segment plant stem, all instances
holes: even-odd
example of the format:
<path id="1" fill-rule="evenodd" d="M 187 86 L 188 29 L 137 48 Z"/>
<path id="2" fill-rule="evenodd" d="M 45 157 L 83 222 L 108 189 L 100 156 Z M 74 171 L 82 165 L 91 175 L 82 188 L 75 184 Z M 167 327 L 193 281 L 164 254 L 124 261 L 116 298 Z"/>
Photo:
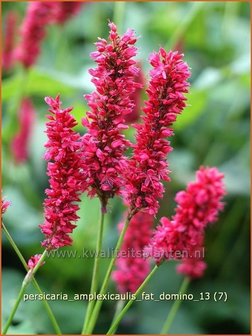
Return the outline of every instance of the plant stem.
<path id="1" fill-rule="evenodd" d="M 160 334 L 167 334 L 177 313 L 182 301 L 180 300 L 176 300 L 173 304 L 171 309 L 169 313 L 161 331 Z M 183 281 L 179 290 L 180 295 L 181 294 L 184 294 L 189 286 L 190 280 L 188 277 L 185 277 Z"/>
<path id="2" fill-rule="evenodd" d="M 90 293 L 93 294 L 95 293 L 97 289 L 98 279 L 99 270 L 100 254 L 102 246 L 103 233 L 104 221 L 104 212 L 102 209 L 102 203 L 101 206 L 101 213 L 98 231 L 98 234 L 96 246 L 96 251 L 94 265 L 93 272 L 92 276 L 91 289 Z M 85 333 L 88 323 L 89 320 L 92 313 L 95 302 L 94 300 L 90 301 L 89 301 L 83 327 L 82 332 L 83 333 Z"/>
<path id="3" fill-rule="evenodd" d="M 118 239 L 115 249 L 115 251 L 114 255 L 111 260 L 106 273 L 100 292 L 102 296 L 106 291 L 107 290 L 110 277 L 113 268 L 117 257 L 117 253 L 119 252 L 122 245 L 125 234 L 132 216 L 130 215 L 129 214 L 126 221 Z M 95 305 L 91 316 L 90 321 L 87 327 L 86 334 L 92 334 L 96 321 L 98 317 L 101 306 L 103 302 L 102 300 L 98 300 Z"/>
<path id="4" fill-rule="evenodd" d="M 115 1 L 114 6 L 114 16 L 113 18 L 114 22 L 117 26 L 117 28 L 120 35 L 122 33 L 123 23 L 123 19 L 125 7 L 126 4 L 125 1 Z"/>
<path id="5" fill-rule="evenodd" d="M 118 326 L 120 322 L 131 306 L 134 303 L 135 299 L 142 290 L 147 284 L 150 280 L 156 271 L 157 271 L 158 267 L 156 264 L 155 266 L 149 274 L 145 279 L 141 285 L 137 290 L 135 293 L 135 298 L 133 298 L 127 302 L 127 303 L 120 313 L 118 314 L 107 333 L 107 335 L 111 335 L 115 333 Z"/>
<path id="6" fill-rule="evenodd" d="M 36 272 L 43 262 L 47 254 L 47 250 L 45 250 L 39 260 L 34 269 L 30 269 L 26 275 L 24 279 L 19 293 L 15 303 L 12 309 L 11 313 L 3 330 L 3 335 L 7 335 L 6 334 L 11 324 L 15 314 L 22 299 L 24 294 L 27 287 L 31 281 Z"/>
<path id="7" fill-rule="evenodd" d="M 9 242 L 14 250 L 18 256 L 22 264 L 27 272 L 29 271 L 29 269 L 26 262 L 24 258 L 10 234 L 5 226 L 3 222 L 2 223 L 3 231 L 4 231 L 6 235 Z M 62 333 L 54 315 L 46 299 L 43 297 L 42 303 L 43 303 L 46 310 L 49 318 L 55 331 L 57 335 L 62 335 Z M 43 293 L 38 283 L 34 277 L 33 276 L 32 281 L 34 286 L 37 290 L 39 294 L 43 294 Z"/>
<path id="8" fill-rule="evenodd" d="M 8 320 L 3 330 L 3 335 L 7 335 L 6 334 L 13 319 L 17 309 L 23 297 L 24 292 L 25 290 L 25 286 L 22 285 L 21 289 L 18 295 L 17 299 L 13 308 L 10 315 Z"/>

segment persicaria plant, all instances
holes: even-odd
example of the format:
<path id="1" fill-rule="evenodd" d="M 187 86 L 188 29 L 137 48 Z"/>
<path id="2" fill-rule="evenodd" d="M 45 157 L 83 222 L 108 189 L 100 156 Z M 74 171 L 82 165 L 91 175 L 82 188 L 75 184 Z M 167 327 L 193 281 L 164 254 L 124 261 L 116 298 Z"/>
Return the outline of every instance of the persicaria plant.
<path id="1" fill-rule="evenodd" d="M 84 95 L 90 109 L 82 120 L 84 136 L 75 131 L 76 121 L 71 113 L 72 108 L 62 108 L 61 97 L 45 97 L 45 101 L 49 107 L 46 126 L 47 139 L 45 157 L 49 182 L 44 203 L 44 222 L 39 226 L 45 237 L 41 244 L 45 251 L 32 256 L 25 266 L 28 272 L 23 282 L 19 295 L 3 331 L 6 334 L 28 285 L 35 280 L 34 275 L 45 262 L 48 251 L 72 245 L 71 234 L 78 224 L 79 217 L 80 197 L 84 192 L 90 197 L 98 197 L 100 201 L 100 218 L 90 294 L 105 294 L 111 281 L 115 282 L 118 293 L 131 293 L 135 296 L 120 305 L 107 334 L 114 334 L 119 324 L 137 297 L 161 266 L 166 267 L 165 263 L 172 259 L 178 261 L 177 271 L 185 277 L 181 291 L 185 291 L 191 279 L 203 277 L 206 266 L 203 253 L 206 229 L 209 224 L 217 221 L 219 212 L 224 208 L 222 200 L 225 193 L 223 174 L 215 167 L 199 167 L 194 181 L 188 183 L 184 191 L 178 192 L 175 198 L 176 206 L 172 218 L 162 217 L 158 226 L 154 229 L 154 221 L 164 194 L 164 181 L 169 182 L 169 154 L 172 150 L 170 139 L 174 136 L 173 125 L 186 106 L 186 95 L 189 89 L 190 70 L 182 55 L 176 51 L 167 51 L 162 48 L 150 55 L 149 61 L 151 66 L 146 91 L 147 96 L 140 123 L 133 125 L 128 125 L 134 117 L 137 101 L 136 94 L 144 84 L 142 70 L 135 58 L 137 54 L 136 43 L 137 39 L 132 29 L 120 36 L 114 23 L 109 22 L 109 40 L 99 39 L 91 56 L 97 67 L 89 70 L 95 88 L 92 93 Z M 51 23 L 63 24 L 66 19 L 64 9 L 53 3 L 32 4 L 22 30 L 22 42 L 16 52 L 17 59 L 27 68 L 33 64 L 39 53 L 39 42 L 44 37 L 46 24 Z M 105 276 L 100 274 L 101 262 L 100 255 L 103 244 L 104 218 L 109 210 L 108 203 L 114 197 L 120 198 L 126 209 L 118 226 L 118 239 L 115 249 L 116 253 L 111 257 Z M 103 300 L 91 300 L 88 304 L 84 320 L 82 334 L 92 334 L 97 322 Z M 24 145 L 28 136 L 25 122 L 23 133 L 13 142 L 17 158 L 22 161 L 26 155 Z M 126 137 L 124 131 L 129 127 L 134 127 L 136 132 L 135 142 L 131 143 Z M 22 104 L 22 108 L 32 112 L 25 116 L 30 120 L 33 115 L 31 102 L 27 99 Z M 57 334 L 62 334 L 49 306 L 46 307 Z M 172 319 L 169 314 L 161 333 L 167 333 Z M 2 204 L 2 215 L 6 210 L 10 203 L 4 200 Z M 102 286 L 98 287 L 98 276 L 103 276 Z M 79 10 L 79 5 L 75 4 L 72 13 Z M 21 155 L 16 146 L 21 146 Z"/>

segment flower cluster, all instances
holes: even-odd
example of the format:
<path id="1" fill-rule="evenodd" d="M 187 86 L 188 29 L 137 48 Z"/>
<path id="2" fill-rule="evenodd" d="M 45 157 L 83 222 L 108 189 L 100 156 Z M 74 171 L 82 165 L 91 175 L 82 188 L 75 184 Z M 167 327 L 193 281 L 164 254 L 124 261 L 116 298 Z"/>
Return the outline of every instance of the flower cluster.
<path id="1" fill-rule="evenodd" d="M 44 39 L 46 35 L 46 29 L 49 24 L 55 24 L 53 23 L 62 24 L 64 23 L 80 10 L 82 4 L 77 2 L 66 2 L 58 1 L 60 2 L 42 1 L 33 1 L 29 3 L 27 13 L 21 28 L 21 42 L 15 51 L 15 58 L 21 62 L 24 66 L 24 67 L 28 68 L 33 65 L 36 61 L 40 53 L 41 44 Z"/>
<path id="2" fill-rule="evenodd" d="M 27 98 L 22 100 L 19 116 L 19 130 L 18 134 L 16 134 L 12 141 L 12 152 L 16 163 L 21 163 L 27 160 L 28 156 L 28 147 L 32 130 L 34 124 L 35 114 L 34 108 L 31 100 Z"/>
<path id="3" fill-rule="evenodd" d="M 169 180 L 168 173 L 167 155 L 172 149 L 169 142 L 166 138 L 173 135 L 171 127 L 177 116 L 182 111 L 185 106 L 185 94 L 188 88 L 188 84 L 187 80 L 190 74 L 187 64 L 182 60 L 182 56 L 176 52 L 167 52 L 161 48 L 158 53 L 151 54 L 150 62 L 153 68 L 150 73 L 150 82 L 147 91 L 149 98 L 143 110 L 145 114 L 142 124 L 136 126 L 137 130 L 136 141 L 132 158 L 129 161 L 127 170 L 125 172 L 126 185 L 124 191 L 126 202 L 132 210 L 138 211 L 144 209 L 152 215 L 157 213 L 159 206 L 158 200 L 162 197 L 164 190 L 162 180 Z"/>
<path id="4" fill-rule="evenodd" d="M 40 52 L 41 43 L 45 36 L 46 32 L 45 30 L 47 25 L 51 22 L 51 17 L 54 4 L 53 2 L 44 2 L 36 1 L 29 4 L 26 16 L 21 28 L 21 37 L 22 39 L 20 44 L 16 50 L 16 59 L 20 61 L 27 69 L 34 64 L 39 56 Z"/>
<path id="5" fill-rule="evenodd" d="M 143 257 L 143 249 L 150 241 L 152 231 L 153 223 L 153 216 L 143 212 L 139 212 L 132 217 L 132 218 L 125 236 L 123 245 L 119 253 L 116 263 L 117 269 L 114 271 L 112 276 L 117 285 L 118 291 L 122 293 L 129 292 L 134 293 L 138 288 L 144 280 L 148 274 L 150 269 L 150 265 L 148 260 Z M 119 223 L 119 230 L 121 231 L 123 223 Z"/>
<path id="6" fill-rule="evenodd" d="M 27 265 L 28 263 L 28 268 L 30 269 L 34 269 L 40 259 L 42 255 L 41 254 L 37 254 L 33 256 L 29 259 Z M 42 266 L 44 263 L 44 262 L 40 265 Z"/>
<path id="7" fill-rule="evenodd" d="M 138 72 L 135 61 L 132 59 L 136 54 L 136 49 L 134 45 L 136 41 L 133 31 L 129 30 L 121 37 L 118 35 L 116 27 L 113 23 L 109 23 L 110 30 L 109 37 L 110 42 L 100 38 L 96 45 L 97 51 L 92 53 L 91 56 L 97 64 L 97 68 L 89 71 L 92 76 L 92 81 L 97 89 L 94 92 L 85 96 L 91 110 L 87 114 L 87 118 L 83 119 L 83 125 L 87 127 L 88 132 L 83 136 L 84 168 L 86 175 L 87 189 L 90 196 L 97 195 L 102 202 L 104 211 L 106 211 L 107 200 L 119 192 L 122 182 L 120 175 L 126 165 L 126 160 L 124 156 L 124 152 L 129 143 L 125 138 L 121 131 L 127 128 L 125 124 L 125 117 L 132 112 L 134 105 L 130 96 L 135 89 L 141 86 L 135 79 Z"/>
<path id="8" fill-rule="evenodd" d="M 218 216 L 219 211 L 223 209 L 222 199 L 225 194 L 225 190 L 223 180 L 224 175 L 215 168 L 201 167 L 196 174 L 196 181 L 189 183 L 185 191 L 178 192 L 175 199 L 177 204 L 175 214 L 170 221 L 166 216 L 162 218 L 149 246 L 146 248 L 145 252 L 159 263 L 166 259 L 170 259 L 171 255 L 175 256 L 174 251 L 180 251 L 186 255 L 182 263 L 177 269 L 182 273 L 187 273 L 190 277 L 200 276 L 206 267 L 201 258 L 196 258 L 196 250 L 202 250 L 204 243 L 204 234 L 207 225 L 216 221 Z"/>
<path id="9" fill-rule="evenodd" d="M 3 50 L 2 59 L 3 65 L 3 69 L 8 70 L 12 67 L 14 59 L 13 56 L 13 52 L 15 45 L 15 37 L 17 21 L 17 13 L 13 11 L 11 11 L 7 13 L 6 18 L 6 22 L 4 36 Z"/>
<path id="10" fill-rule="evenodd" d="M 10 201 L 3 199 L 1 201 L 1 214 L 4 214 L 10 205 L 11 203 Z"/>
<path id="11" fill-rule="evenodd" d="M 77 14 L 81 9 L 83 3 L 82 2 L 78 2 L 72 1 L 74 2 L 63 1 L 65 2 L 59 2 L 55 3 L 54 11 L 53 15 L 53 19 L 56 23 L 60 24 L 64 24 L 67 21 L 73 16 Z"/>
<path id="12" fill-rule="evenodd" d="M 49 161 L 47 173 L 49 177 L 50 189 L 45 190 L 47 197 L 44 202 L 45 212 L 45 221 L 43 225 L 40 225 L 41 231 L 45 234 L 46 238 L 42 244 L 48 249 L 56 249 L 63 246 L 71 245 L 73 239 L 68 235 L 72 232 L 76 225 L 74 224 L 79 218 L 76 213 L 80 207 L 75 203 L 79 201 L 79 195 L 83 187 L 82 184 L 83 176 L 81 166 L 80 135 L 72 129 L 78 124 L 70 113 L 72 108 L 61 109 L 60 106 L 61 105 L 59 96 L 55 99 L 48 97 L 44 98 L 46 102 L 50 107 L 49 111 L 52 113 L 48 116 L 47 128 L 46 132 L 49 139 L 45 146 L 47 150 L 44 158 Z"/>

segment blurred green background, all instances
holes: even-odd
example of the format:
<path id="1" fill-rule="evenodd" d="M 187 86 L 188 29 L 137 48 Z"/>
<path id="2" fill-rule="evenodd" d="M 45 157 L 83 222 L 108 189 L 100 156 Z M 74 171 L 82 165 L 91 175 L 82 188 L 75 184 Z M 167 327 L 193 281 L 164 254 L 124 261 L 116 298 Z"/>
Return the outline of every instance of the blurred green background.
<path id="1" fill-rule="evenodd" d="M 227 291 L 228 302 L 183 302 L 170 333 L 233 334 L 249 333 L 249 282 L 250 266 L 249 231 L 250 214 L 249 203 L 250 182 L 249 171 L 250 48 L 250 3 L 219 2 L 151 2 L 147 3 L 130 2 L 118 7 L 118 2 L 85 3 L 80 13 L 70 20 L 62 27 L 50 26 L 43 44 L 42 52 L 36 65 L 31 68 L 25 81 L 19 66 L 8 72 L 3 72 L 2 87 L 2 169 L 3 195 L 13 203 L 4 216 L 4 221 L 12 236 L 28 261 L 30 255 L 43 251 L 39 243 L 43 238 L 38 227 L 43 221 L 43 208 L 44 190 L 47 186 L 46 165 L 43 156 L 46 137 L 44 133 L 47 108 L 43 98 L 48 95 L 54 96 L 60 92 L 64 107 L 74 105 L 74 114 L 79 122 L 88 110 L 82 95 L 93 91 L 88 69 L 95 66 L 89 55 L 98 36 L 107 38 L 108 32 L 107 21 L 115 19 L 122 31 L 132 27 L 140 38 L 137 44 L 139 51 L 138 56 L 148 81 L 148 55 L 159 47 L 176 48 L 183 52 L 192 72 L 190 92 L 188 96 L 188 106 L 175 124 L 175 137 L 171 140 L 174 150 L 169 156 L 172 182 L 168 184 L 157 220 L 164 215 L 168 216 L 173 213 L 175 192 L 184 188 L 200 165 L 216 166 L 224 173 L 228 194 L 225 199 L 226 205 L 219 221 L 207 231 L 206 258 L 208 267 L 205 277 L 192 283 L 189 292 L 197 296 L 201 292 Z M 43 290 L 49 293 L 88 293 L 91 277 L 92 259 L 76 259 L 50 258 L 39 272 L 37 279 Z M 159 333 L 171 305 L 169 302 L 157 302 L 147 301 L 135 303 L 121 324 L 118 333 Z M 27 162 L 18 165 L 14 162 L 10 147 L 11 140 L 18 129 L 17 116 L 17 103 L 21 90 L 25 84 L 25 95 L 31 98 L 36 109 L 36 121 L 29 147 L 29 158 Z M 7 318 L 25 273 L 20 262 L 3 234 L 3 320 Z M 8 331 L 12 334 L 50 334 L 53 330 L 41 302 L 23 302 L 15 317 L 13 327 Z M 95 249 L 99 205 L 97 199 L 89 200 L 83 195 L 78 226 L 74 233 L 74 245 L 65 250 Z M 85 306 L 84 302 L 70 302 L 57 301 L 49 302 L 64 333 L 80 333 Z M 159 294 L 163 292 L 174 293 L 178 291 L 182 277 L 175 272 L 175 264 L 171 262 L 160 268 L 145 291 Z M 104 247 L 113 247 L 117 238 L 117 225 L 123 210 L 120 199 L 114 199 L 110 204 L 110 211 L 107 217 Z M 114 311 L 114 302 L 105 302 L 95 333 L 104 333 L 109 327 Z M 17 11 L 21 22 L 25 14 L 27 2 L 4 2 L 2 6 L 4 27 L 6 15 L 11 9 Z M 126 135 L 133 140 L 133 131 L 129 130 Z M 76 130 L 84 132 L 80 122 Z M 109 291 L 115 291 L 115 285 L 111 284 Z M 30 285 L 30 292 L 35 292 Z"/>

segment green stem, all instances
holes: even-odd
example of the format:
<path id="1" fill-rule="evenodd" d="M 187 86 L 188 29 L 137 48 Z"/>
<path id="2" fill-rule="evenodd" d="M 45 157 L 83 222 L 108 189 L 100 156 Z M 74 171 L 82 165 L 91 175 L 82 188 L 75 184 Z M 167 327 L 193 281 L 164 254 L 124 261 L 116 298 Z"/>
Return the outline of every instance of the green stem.
<path id="1" fill-rule="evenodd" d="M 117 253 L 119 252 L 123 242 L 124 237 L 131 219 L 132 215 L 130 214 L 127 219 L 121 232 L 116 245 L 115 250 L 114 256 L 112 258 L 109 265 L 102 285 L 100 292 L 101 295 L 105 294 L 106 290 L 107 290 L 110 277 L 113 268 L 117 257 Z M 95 305 L 88 325 L 87 327 L 86 334 L 92 334 L 96 321 L 98 317 L 101 306 L 103 302 L 102 300 L 98 300 Z"/>
<path id="2" fill-rule="evenodd" d="M 9 242 L 19 258 L 23 266 L 28 273 L 29 269 L 26 262 L 24 258 L 10 234 L 5 226 L 3 222 L 2 223 L 3 231 L 4 231 L 7 238 Z M 62 333 L 54 315 L 46 299 L 44 297 L 42 303 L 43 303 L 46 310 L 49 318 L 55 331 L 57 335 L 62 335 Z M 34 286 L 38 292 L 39 294 L 43 294 L 43 293 L 39 285 L 34 277 L 33 276 L 32 281 Z"/>
<path id="3" fill-rule="evenodd" d="M 173 322 L 176 315 L 181 304 L 182 300 L 176 300 L 173 304 L 171 309 L 169 313 L 161 331 L 160 334 L 167 334 Z M 180 295 L 181 294 L 184 294 L 189 286 L 190 280 L 188 277 L 185 277 L 183 281 L 179 290 Z"/>
<path id="4" fill-rule="evenodd" d="M 29 270 L 24 279 L 19 293 L 15 303 L 12 309 L 11 313 L 3 330 L 3 335 L 7 335 L 6 334 L 11 324 L 17 310 L 22 299 L 26 289 L 35 274 L 47 255 L 47 250 L 45 250 L 39 260 L 34 269 Z"/>
<path id="5" fill-rule="evenodd" d="M 123 23 L 123 19 L 125 7 L 126 3 L 123 1 L 115 1 L 114 6 L 114 15 L 113 19 L 115 24 L 117 25 L 117 29 L 120 35 L 122 33 Z"/>
<path id="6" fill-rule="evenodd" d="M 131 306 L 134 302 L 137 297 L 150 280 L 156 271 L 157 271 L 158 267 L 156 264 L 155 266 L 138 289 L 137 290 L 135 293 L 135 297 L 128 301 L 128 302 L 122 310 L 117 316 L 111 326 L 108 332 L 107 331 L 107 335 L 111 335 L 115 333 L 118 326 L 120 322 Z"/>
<path id="7" fill-rule="evenodd" d="M 102 245 L 103 234 L 104 220 L 104 212 L 102 209 L 102 203 L 101 206 L 101 213 L 98 231 L 98 235 L 97 239 L 96 250 L 94 265 L 93 272 L 92 276 L 91 289 L 90 293 L 93 294 L 95 293 L 97 289 L 98 279 L 99 270 L 100 256 Z M 88 323 L 89 320 L 92 313 L 95 302 L 94 300 L 90 301 L 89 301 L 83 327 L 82 332 L 83 333 L 85 333 Z"/>
<path id="8" fill-rule="evenodd" d="M 3 330 L 3 335 L 6 335 L 7 331 L 8 331 L 9 327 L 11 324 L 18 307 L 23 297 L 25 291 L 25 287 L 26 286 L 22 285 L 21 289 L 18 295 L 17 299 L 13 308 L 10 315 L 8 320 Z"/>

